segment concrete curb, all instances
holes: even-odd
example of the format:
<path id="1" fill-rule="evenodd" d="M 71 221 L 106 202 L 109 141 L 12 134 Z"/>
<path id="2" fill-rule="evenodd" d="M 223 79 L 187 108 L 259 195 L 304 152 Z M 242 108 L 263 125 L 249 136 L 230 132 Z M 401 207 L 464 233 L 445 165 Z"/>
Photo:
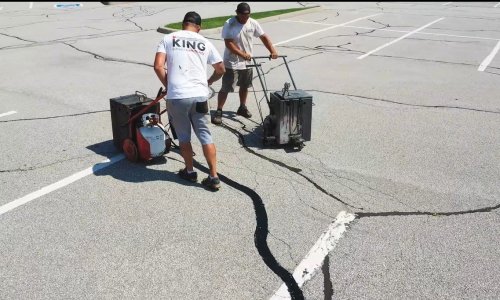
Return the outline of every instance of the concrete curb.
<path id="1" fill-rule="evenodd" d="M 258 19 L 259 23 L 263 23 L 277 20 L 295 16 L 324 10 L 322 6 L 314 6 L 309 9 L 294 12 L 278 15 L 260 19 Z M 221 33 L 222 29 L 222 27 L 216 27 L 218 28 L 214 28 L 205 30 L 200 30 L 200 34 L 208 34 Z M 158 27 L 157 32 L 167 34 L 174 32 L 180 30 L 166 27 Z"/>

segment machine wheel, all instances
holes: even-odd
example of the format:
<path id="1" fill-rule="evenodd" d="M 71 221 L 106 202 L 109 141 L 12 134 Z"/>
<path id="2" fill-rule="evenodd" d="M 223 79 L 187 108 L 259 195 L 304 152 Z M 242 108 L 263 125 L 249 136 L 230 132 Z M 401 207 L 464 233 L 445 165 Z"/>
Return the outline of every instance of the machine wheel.
<path id="1" fill-rule="evenodd" d="M 137 147 L 133 141 L 131 139 L 127 138 L 123 140 L 122 147 L 122 148 L 127 159 L 132 162 L 137 162 L 138 158 L 138 151 Z"/>

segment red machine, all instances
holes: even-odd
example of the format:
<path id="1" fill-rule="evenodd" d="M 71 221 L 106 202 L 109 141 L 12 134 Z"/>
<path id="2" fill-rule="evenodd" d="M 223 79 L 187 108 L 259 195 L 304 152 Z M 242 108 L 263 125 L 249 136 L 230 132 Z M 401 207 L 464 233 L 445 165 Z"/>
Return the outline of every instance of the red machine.
<path id="1" fill-rule="evenodd" d="M 120 150 L 122 150 L 129 161 L 135 162 L 139 160 L 146 161 L 162 156 L 170 151 L 173 142 L 161 121 L 161 116 L 166 110 L 160 111 L 159 101 L 165 96 L 166 92 L 160 89 L 155 100 L 150 99 L 143 93 L 136 91 L 134 94 L 110 99 L 111 114 L 113 131 L 113 139 L 115 146 Z M 172 131 L 175 138 L 175 133 L 172 126 Z"/>

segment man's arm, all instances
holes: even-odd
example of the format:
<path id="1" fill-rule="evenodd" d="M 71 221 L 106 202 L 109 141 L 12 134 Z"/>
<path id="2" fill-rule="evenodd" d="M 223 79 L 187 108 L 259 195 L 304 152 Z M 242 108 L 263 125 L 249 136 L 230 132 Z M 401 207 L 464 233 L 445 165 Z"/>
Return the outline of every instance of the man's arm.
<path id="1" fill-rule="evenodd" d="M 234 41 L 233 39 L 224 39 L 225 45 L 231 52 L 241 57 L 246 60 L 250 60 L 251 59 L 251 55 L 241 50 Z"/>
<path id="2" fill-rule="evenodd" d="M 278 54 L 269 37 L 267 34 L 264 34 L 259 37 L 263 43 L 270 53 L 271 57 L 271 58 L 276 59 L 278 56 Z"/>
<path id="3" fill-rule="evenodd" d="M 222 61 L 217 63 L 212 65 L 214 69 L 214 71 L 210 78 L 208 80 L 208 84 L 209 86 L 214 82 L 218 80 L 222 77 L 225 72 L 225 67 Z"/>
<path id="4" fill-rule="evenodd" d="M 157 52 L 155 57 L 154 66 L 154 70 L 159 79 L 166 88 L 168 83 L 167 80 L 167 71 L 164 67 L 166 59 L 166 54 L 161 52 Z"/>

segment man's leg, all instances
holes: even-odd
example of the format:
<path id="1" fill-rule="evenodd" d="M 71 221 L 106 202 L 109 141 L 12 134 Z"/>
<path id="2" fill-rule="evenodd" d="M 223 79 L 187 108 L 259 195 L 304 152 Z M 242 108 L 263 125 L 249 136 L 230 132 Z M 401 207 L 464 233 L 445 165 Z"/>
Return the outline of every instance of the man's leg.
<path id="1" fill-rule="evenodd" d="M 193 153 L 192 146 L 191 142 L 179 142 L 180 152 L 185 162 L 186 168 L 189 172 L 193 171 Z"/>
<path id="2" fill-rule="evenodd" d="M 240 87 L 239 92 L 240 101 L 240 105 L 236 113 L 239 115 L 243 116 L 247 118 L 251 118 L 252 116 L 252 114 L 251 114 L 246 106 L 246 102 L 248 93 L 248 88 L 246 87 Z"/>
<path id="3" fill-rule="evenodd" d="M 203 152 L 209 167 L 210 171 L 210 176 L 213 177 L 218 177 L 217 175 L 216 160 L 216 149 L 215 144 L 211 143 L 211 144 L 202 145 Z"/>
<path id="4" fill-rule="evenodd" d="M 217 109 L 221 111 L 226 101 L 228 96 L 228 92 L 225 92 L 219 91 L 218 96 L 218 102 Z"/>
<path id="5" fill-rule="evenodd" d="M 240 105 L 241 106 L 246 106 L 246 104 L 248 93 L 248 88 L 246 87 L 240 87 L 239 91 Z"/>

